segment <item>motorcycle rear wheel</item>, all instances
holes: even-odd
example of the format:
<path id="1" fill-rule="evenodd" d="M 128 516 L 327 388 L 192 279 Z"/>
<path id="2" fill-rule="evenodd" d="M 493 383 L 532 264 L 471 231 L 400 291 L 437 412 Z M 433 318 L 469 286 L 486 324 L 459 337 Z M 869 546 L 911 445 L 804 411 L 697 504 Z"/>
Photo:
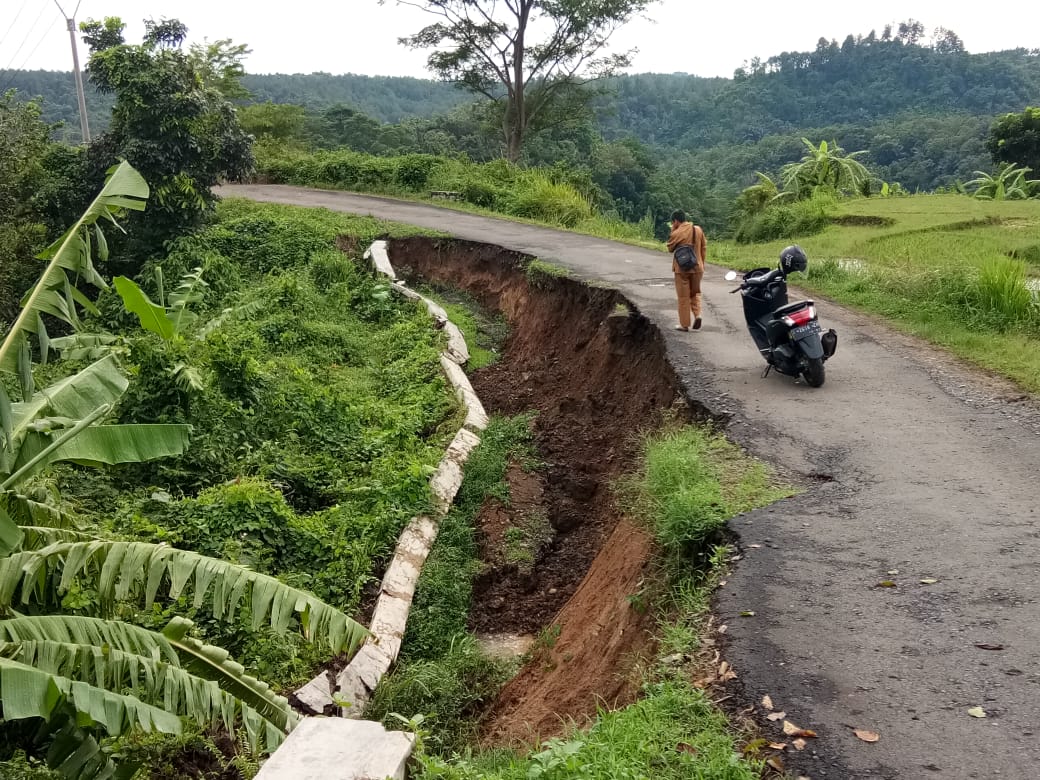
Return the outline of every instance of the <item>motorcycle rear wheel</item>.
<path id="1" fill-rule="evenodd" d="M 825 379 L 825 372 L 823 360 L 820 358 L 808 358 L 802 373 L 808 385 L 815 388 L 821 387 L 824 383 Z"/>

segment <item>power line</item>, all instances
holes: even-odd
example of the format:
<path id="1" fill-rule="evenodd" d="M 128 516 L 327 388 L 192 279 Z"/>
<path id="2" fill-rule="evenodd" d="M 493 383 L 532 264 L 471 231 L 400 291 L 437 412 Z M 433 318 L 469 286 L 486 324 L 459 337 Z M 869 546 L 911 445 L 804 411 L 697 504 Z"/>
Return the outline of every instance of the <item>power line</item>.
<path id="1" fill-rule="evenodd" d="M 0 45 L 1 47 L 17 23 L 28 1 L 29 0 L 22 0 L 21 6 L 19 8 L 7 31 L 1 39 L 0 37 Z"/>
<path id="2" fill-rule="evenodd" d="M 12 69 L 11 67 L 29 38 L 35 30 L 48 6 L 44 3 L 41 7 L 40 11 L 29 30 L 24 36 L 20 45 L 15 51 L 7 65 L 2 71 L 8 71 Z"/>
<path id="3" fill-rule="evenodd" d="M 42 16 L 47 7 L 45 4 L 33 25 L 28 32 L 6 68 L 0 72 L 0 77 L 3 77 L 3 85 L 0 89 L 0 93 L 3 93 L 13 82 L 16 77 L 16 72 L 22 69 L 28 62 L 46 38 L 47 38 L 51 31 L 45 26 L 41 34 L 29 52 L 22 59 L 18 67 L 12 67 L 17 56 L 29 39 L 39 20 Z"/>

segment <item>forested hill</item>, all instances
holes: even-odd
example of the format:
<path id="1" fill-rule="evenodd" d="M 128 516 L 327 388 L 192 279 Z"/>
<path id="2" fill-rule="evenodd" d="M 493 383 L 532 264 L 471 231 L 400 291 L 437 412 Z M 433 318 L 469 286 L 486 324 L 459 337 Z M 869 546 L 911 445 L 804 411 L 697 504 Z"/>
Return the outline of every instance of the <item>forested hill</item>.
<path id="1" fill-rule="evenodd" d="M 649 144 L 692 149 L 735 142 L 754 142 L 766 137 L 837 124 L 865 126 L 892 117 L 956 114 L 979 117 L 1020 110 L 1040 100 L 1040 54 L 1023 50 L 976 55 L 929 46 L 848 36 L 843 45 L 822 40 L 815 51 L 780 54 L 736 73 L 733 79 L 708 79 L 682 74 L 639 74 L 612 79 L 610 94 L 597 102 L 597 116 L 601 129 L 609 138 L 630 134 Z M 469 100 L 467 94 L 447 84 L 425 79 L 317 73 L 248 75 L 242 80 L 256 102 L 296 103 L 315 110 L 344 103 L 384 123 L 442 114 Z M 1 81 L 26 96 L 41 95 L 45 102 L 45 119 L 77 125 L 76 105 L 71 74 L 51 71 L 8 71 Z M 93 124 L 106 125 L 107 103 L 88 89 L 88 103 Z"/>
<path id="2" fill-rule="evenodd" d="M 706 180 L 736 189 L 754 182 L 754 170 L 774 171 L 802 153 L 801 137 L 836 141 L 848 150 L 869 150 L 866 161 L 887 181 L 898 182 L 911 191 L 950 185 L 990 165 L 983 141 L 995 116 L 1040 103 L 1040 51 L 1015 50 L 983 54 L 966 54 L 955 35 L 925 45 L 905 39 L 878 39 L 873 35 L 847 38 L 843 44 L 821 40 L 813 52 L 785 52 L 763 61 L 756 60 L 729 79 L 673 74 L 641 74 L 615 78 L 595 104 L 596 127 L 587 129 L 610 140 L 631 136 L 654 148 L 661 165 L 698 171 Z M 247 75 L 243 81 L 257 102 L 295 103 L 317 113 L 341 103 L 383 122 L 446 114 L 470 99 L 466 93 L 432 80 L 318 73 L 306 75 Z M 67 138 L 78 141 L 78 122 L 70 73 L 9 71 L 0 76 L 0 87 L 15 86 L 26 96 L 42 95 L 47 120 L 65 119 Z M 90 89 L 87 99 L 95 133 L 107 125 L 108 105 Z M 448 143 L 482 160 L 488 153 L 488 143 L 473 144 L 452 131 Z M 536 157 L 543 162 L 558 157 L 560 138 L 555 136 Z"/>
<path id="3" fill-rule="evenodd" d="M 772 135 L 781 135 L 835 124 L 866 126 L 908 115 L 991 117 L 1004 112 L 1018 111 L 1040 101 L 1040 55 L 1022 49 L 981 55 L 891 41 L 847 38 L 843 45 L 822 41 L 814 52 L 784 53 L 736 74 L 734 79 L 707 80 L 685 75 L 634 75 L 616 79 L 617 95 L 600 101 L 598 113 L 601 127 L 607 136 L 632 134 L 647 143 L 690 149 L 735 142 L 753 142 Z"/>
<path id="4" fill-rule="evenodd" d="M 406 77 L 391 77 L 345 74 L 312 73 L 308 74 L 245 75 L 242 85 L 251 92 L 255 102 L 296 103 L 316 110 L 337 104 L 346 104 L 382 122 L 393 123 L 412 117 L 426 117 L 447 112 L 455 107 L 472 99 L 468 94 L 451 85 L 442 82 Z"/>
<path id="5" fill-rule="evenodd" d="M 245 75 L 242 83 L 253 95 L 252 101 L 301 104 L 316 110 L 339 104 L 346 104 L 383 122 L 394 123 L 412 117 L 426 117 L 447 112 L 456 106 L 472 100 L 467 94 L 448 84 L 417 78 L 312 73 L 302 74 Z M 33 70 L 29 71 L 7 71 L 0 73 L 0 93 L 13 87 L 25 98 L 40 97 L 44 99 L 44 119 L 49 122 L 63 121 L 78 135 L 79 122 L 74 84 L 71 72 Z M 112 100 L 95 92 L 87 82 L 86 86 L 88 113 L 92 129 L 102 130 L 107 127 Z"/>

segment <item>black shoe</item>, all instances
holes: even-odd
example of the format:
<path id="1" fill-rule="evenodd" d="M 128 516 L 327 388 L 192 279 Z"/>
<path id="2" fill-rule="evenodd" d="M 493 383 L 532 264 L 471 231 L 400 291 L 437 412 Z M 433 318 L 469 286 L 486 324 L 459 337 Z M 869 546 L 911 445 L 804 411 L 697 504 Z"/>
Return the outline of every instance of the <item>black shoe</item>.
<path id="1" fill-rule="evenodd" d="M 694 321 L 692 326 L 693 330 L 697 330 L 701 329 L 702 321 L 701 317 L 696 317 Z"/>

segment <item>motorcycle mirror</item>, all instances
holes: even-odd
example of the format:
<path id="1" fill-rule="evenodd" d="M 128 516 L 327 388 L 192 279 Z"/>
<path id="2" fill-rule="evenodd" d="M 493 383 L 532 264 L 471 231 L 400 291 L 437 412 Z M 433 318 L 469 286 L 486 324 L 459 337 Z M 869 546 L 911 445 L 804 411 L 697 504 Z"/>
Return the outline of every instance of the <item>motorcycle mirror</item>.
<path id="1" fill-rule="evenodd" d="M 726 281 L 734 281 L 737 277 L 737 273 L 734 271 L 729 271 L 724 277 Z"/>

